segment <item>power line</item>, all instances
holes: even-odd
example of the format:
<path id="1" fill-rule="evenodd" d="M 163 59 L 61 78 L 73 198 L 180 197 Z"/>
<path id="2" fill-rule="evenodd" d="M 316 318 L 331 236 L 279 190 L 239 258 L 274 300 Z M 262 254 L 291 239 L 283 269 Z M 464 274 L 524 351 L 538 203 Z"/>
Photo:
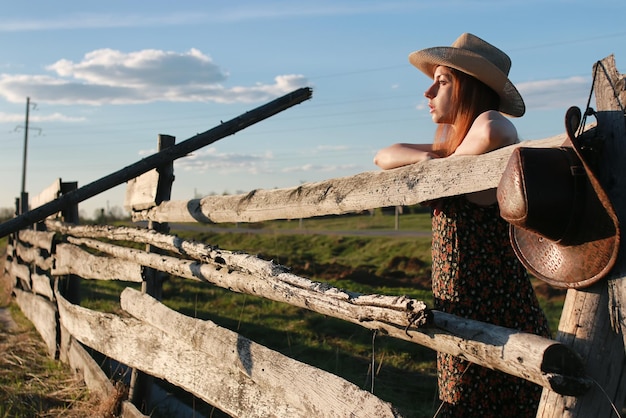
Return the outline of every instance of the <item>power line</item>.
<path id="1" fill-rule="evenodd" d="M 582 38 L 564 40 L 541 44 L 527 47 L 515 48 L 510 49 L 511 52 L 533 50 L 553 47 L 556 46 L 568 45 L 600 40 L 610 38 L 626 36 L 626 32 L 620 32 L 611 34 L 594 36 Z"/>

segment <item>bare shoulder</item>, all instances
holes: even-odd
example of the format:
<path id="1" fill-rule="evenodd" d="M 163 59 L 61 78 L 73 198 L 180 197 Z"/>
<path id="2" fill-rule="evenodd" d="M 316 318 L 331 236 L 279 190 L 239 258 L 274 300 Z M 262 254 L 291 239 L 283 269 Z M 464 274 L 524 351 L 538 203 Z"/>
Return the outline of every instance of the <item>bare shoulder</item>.
<path id="1" fill-rule="evenodd" d="M 514 125 L 507 117 L 496 111 L 485 111 L 476 118 L 466 136 L 455 152 L 458 155 L 473 155 L 480 154 L 513 144 L 518 142 L 518 136 L 517 131 Z"/>
<path id="2" fill-rule="evenodd" d="M 492 141 L 499 147 L 513 144 L 518 142 L 518 135 L 515 126 L 509 118 L 497 111 L 492 110 L 484 112 L 478 116 L 474 123 L 479 130 L 483 131 L 483 134 Z"/>

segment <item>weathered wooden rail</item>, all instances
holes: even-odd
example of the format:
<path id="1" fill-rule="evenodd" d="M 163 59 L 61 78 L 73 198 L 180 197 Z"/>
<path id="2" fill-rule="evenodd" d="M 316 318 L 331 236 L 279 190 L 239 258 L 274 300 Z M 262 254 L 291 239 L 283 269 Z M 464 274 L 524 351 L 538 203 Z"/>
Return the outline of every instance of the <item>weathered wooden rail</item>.
<path id="1" fill-rule="evenodd" d="M 83 349 L 83 344 L 150 376 L 161 377 L 234 416 L 378 416 L 400 416 L 394 406 L 338 377 L 291 359 L 208 321 L 196 320 L 169 309 L 148 293 L 126 289 L 121 295 L 121 307 L 129 315 L 123 316 L 92 311 L 71 303 L 60 289 L 66 277 L 79 276 L 86 279 L 119 280 L 144 283 L 146 268 L 297 306 L 383 332 L 390 336 L 463 357 L 476 363 L 527 379 L 545 388 L 538 417 L 603 417 L 611 415 L 613 406 L 620 409 L 626 392 L 624 381 L 624 295 L 624 259 L 613 271 L 610 283 L 602 282 L 591 289 L 569 291 L 557 341 L 429 310 L 423 302 L 400 296 L 365 295 L 349 292 L 291 274 L 279 265 L 245 254 L 234 253 L 149 229 L 105 226 L 79 226 L 48 219 L 44 231 L 21 230 L 12 237 L 5 270 L 14 278 L 16 300 L 38 329 L 52 354 L 74 365 L 94 387 L 111 392 L 110 384 Z M 433 199 L 496 187 L 513 146 L 484 155 L 448 158 L 383 172 L 372 172 L 277 190 L 258 190 L 240 196 L 214 196 L 186 201 L 164 201 L 146 205 L 145 199 L 133 209 L 133 219 L 156 223 L 179 222 L 247 222 L 349 213 L 386 206 L 409 205 Z M 622 178 L 609 172 L 603 175 L 611 180 L 609 194 L 619 200 L 615 205 L 621 220 L 626 210 L 620 190 Z M 517 146 L 558 146 L 566 139 L 564 135 L 543 140 L 525 142 Z M 124 416 L 142 416 L 135 406 L 128 402 L 124 403 Z M 607 92 L 598 92 L 600 84 L 595 84 L 599 110 L 604 110 Z M 625 141 L 623 112 L 616 117 L 623 130 L 613 134 L 615 140 Z M 624 155 L 620 145 L 611 157 L 620 168 Z M 614 123 L 600 123 L 597 128 L 612 131 Z M 32 213 L 22 217 L 22 222 L 35 223 Z M 152 188 L 156 177 L 146 169 L 142 177 L 152 179 Z M 611 87 L 624 81 L 616 72 Z M 146 244 L 146 250 L 139 250 L 128 243 Z M 7 231 L 21 223 L 13 223 L 0 231 Z M 603 62 L 615 67 L 611 57 Z M 137 187 L 144 195 L 147 188 Z"/>

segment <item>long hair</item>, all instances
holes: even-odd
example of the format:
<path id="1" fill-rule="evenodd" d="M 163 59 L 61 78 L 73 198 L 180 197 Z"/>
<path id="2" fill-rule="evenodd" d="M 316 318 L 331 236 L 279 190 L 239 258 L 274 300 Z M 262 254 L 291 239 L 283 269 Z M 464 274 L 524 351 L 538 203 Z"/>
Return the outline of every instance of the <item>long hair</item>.
<path id="1" fill-rule="evenodd" d="M 489 110 L 497 110 L 499 107 L 500 99 L 496 92 L 485 84 L 477 79 L 456 69 L 450 68 L 454 82 L 452 97 L 454 120 L 454 125 L 450 124 L 439 124 L 436 131 L 433 146 L 433 151 L 442 157 L 446 157 L 452 154 L 461 143 L 467 134 L 475 119 L 482 113 Z"/>

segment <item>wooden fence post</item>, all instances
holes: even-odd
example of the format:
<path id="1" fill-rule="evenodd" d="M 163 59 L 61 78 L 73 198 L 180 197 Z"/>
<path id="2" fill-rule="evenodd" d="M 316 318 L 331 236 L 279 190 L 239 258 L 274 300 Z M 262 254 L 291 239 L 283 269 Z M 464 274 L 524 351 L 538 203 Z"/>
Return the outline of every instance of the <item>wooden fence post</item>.
<path id="1" fill-rule="evenodd" d="M 66 299 L 72 303 L 79 304 L 81 296 L 80 297 L 81 278 L 75 275 L 69 274 L 63 284 L 64 288 L 63 293 Z M 63 208 L 62 212 L 62 218 L 65 222 L 78 225 L 80 222 L 79 217 L 78 204 L 76 203 Z M 75 191 L 78 187 L 78 182 L 59 182 L 60 189 L 59 192 L 61 195 Z"/>
<path id="2" fill-rule="evenodd" d="M 626 255 L 624 251 L 624 240 L 622 235 L 618 260 L 607 280 L 603 280 L 588 288 L 568 291 L 556 339 L 570 346 L 582 356 L 586 366 L 586 374 L 597 383 L 585 395 L 578 397 L 562 396 L 554 392 L 544 389 L 537 418 L 550 418 L 574 417 L 578 418 L 607 417 L 618 417 L 626 396 L 626 358 L 624 349 L 626 330 L 625 314 L 626 306 Z M 604 187 L 616 210 L 623 232 L 626 226 L 626 170 L 626 133 L 624 109 L 626 94 L 624 90 L 624 79 L 616 70 L 613 55 L 595 64 L 593 68 L 598 124 L 597 131 L 604 139 L 603 161 L 598 173 Z"/>
<path id="3" fill-rule="evenodd" d="M 151 388 L 154 383 L 154 379 L 150 376 L 137 369 L 133 369 L 131 376 L 130 390 L 129 397 L 132 403 L 141 411 L 145 413 L 149 413 L 148 409 L 151 402 Z M 168 161 L 156 168 L 158 175 L 154 204 L 157 205 L 164 201 L 170 200 L 171 196 L 171 190 L 174 179 L 173 161 Z M 152 268 L 144 267 L 143 272 L 144 280 L 142 284 L 142 292 L 151 296 L 158 300 L 162 300 L 162 285 L 164 274 Z M 175 145 L 175 137 L 168 135 L 159 135 L 158 140 L 158 152 Z M 148 221 L 148 229 L 161 233 L 169 233 L 169 227 L 168 223 L 160 223 L 153 221 Z M 160 252 L 158 248 L 150 244 L 146 244 L 145 252 Z"/>
<path id="4" fill-rule="evenodd" d="M 173 161 L 170 161 L 157 168 L 158 178 L 155 201 L 155 205 L 158 205 L 164 201 L 169 201 L 171 198 L 171 191 L 174 178 Z M 146 268 L 144 272 L 145 278 L 141 291 L 159 300 L 162 298 L 162 280 L 163 274 L 151 268 Z M 158 140 L 158 152 L 175 145 L 175 137 L 168 135 L 159 135 Z M 169 234 L 169 226 L 167 222 L 161 223 L 153 221 L 148 221 L 148 229 L 161 233 Z M 146 244 L 146 252 L 159 252 L 159 249 L 150 244 Z"/>
<path id="5" fill-rule="evenodd" d="M 62 217 L 65 222 L 74 224 L 78 225 L 80 223 L 78 205 L 77 203 L 65 207 L 62 211 Z M 78 188 L 78 182 L 61 182 L 61 195 L 76 191 Z"/>

